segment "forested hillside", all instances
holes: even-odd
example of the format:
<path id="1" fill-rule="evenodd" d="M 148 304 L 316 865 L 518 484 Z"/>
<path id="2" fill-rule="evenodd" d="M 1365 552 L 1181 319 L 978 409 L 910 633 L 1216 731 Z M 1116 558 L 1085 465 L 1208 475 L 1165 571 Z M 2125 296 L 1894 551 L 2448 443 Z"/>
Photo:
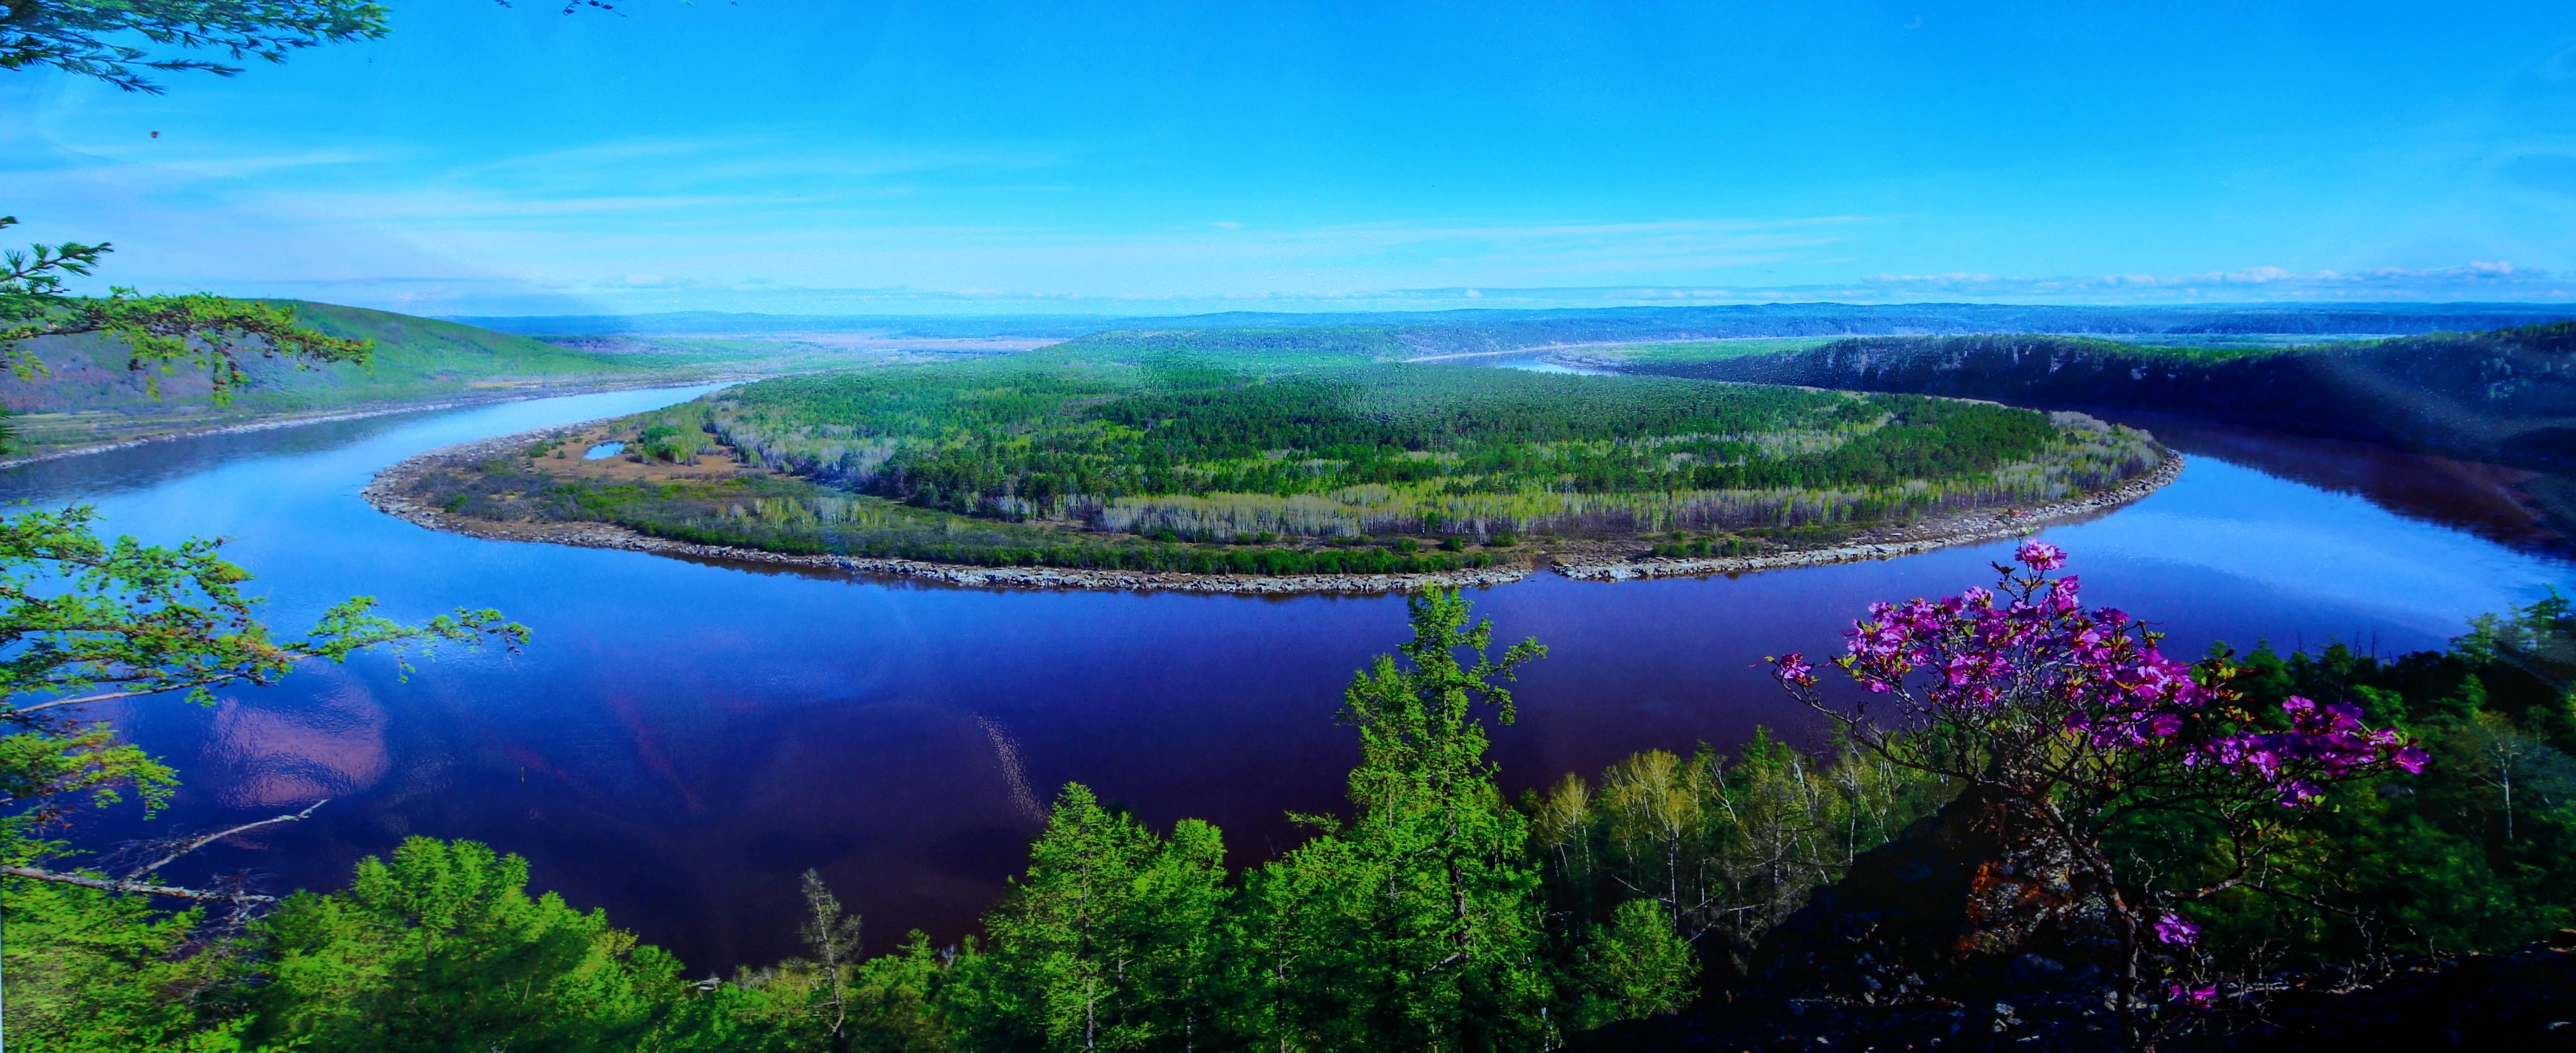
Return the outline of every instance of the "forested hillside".
<path id="1" fill-rule="evenodd" d="M 18 433 L 14 449 L 34 451 L 261 419 L 277 415 L 666 379 L 679 381 L 707 375 L 722 364 L 722 356 L 627 356 L 563 348 L 532 339 L 450 322 L 350 307 L 296 301 L 290 305 L 300 323 L 331 337 L 370 341 L 371 362 L 312 365 L 252 354 L 244 363 L 248 374 L 228 406 L 214 403 L 209 375 L 199 369 L 129 368 L 133 353 L 125 343 L 105 336 L 49 337 L 28 341 L 26 347 L 44 362 L 44 371 L 22 376 L 0 372 L 0 402 Z"/>
<path id="2" fill-rule="evenodd" d="M 1807 351 L 1693 363 L 1638 363 L 1631 370 L 1652 374 L 1850 389 L 1990 398 L 2046 408 L 2139 410 L 2213 418 L 2312 434 L 2390 441 L 2468 456 L 2558 466 L 2576 464 L 2576 323 L 2563 322 L 2473 333 L 2446 333 L 2275 350 L 2178 349 L 2060 336 L 1869 337 L 1840 340 Z"/>

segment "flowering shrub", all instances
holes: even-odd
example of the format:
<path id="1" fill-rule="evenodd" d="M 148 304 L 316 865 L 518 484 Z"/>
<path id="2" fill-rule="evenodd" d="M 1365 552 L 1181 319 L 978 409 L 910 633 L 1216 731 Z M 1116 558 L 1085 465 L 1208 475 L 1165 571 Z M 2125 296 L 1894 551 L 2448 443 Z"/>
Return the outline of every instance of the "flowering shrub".
<path id="1" fill-rule="evenodd" d="M 2078 859 L 2108 901 L 2127 956 L 2122 1004 L 2130 1004 L 2148 967 L 2188 965 L 2200 928 L 2168 908 L 2238 888 L 2262 890 L 2263 863 L 2299 816 L 2317 807 L 2333 785 L 2396 771 L 2421 772 L 2426 753 L 2394 729 L 2371 729 L 2357 706 L 2291 697 L 2274 713 L 2255 712 L 2226 683 L 2237 671 L 2222 660 L 2193 665 L 2163 655 L 2158 634 L 2122 610 L 2083 606 L 2076 576 L 2051 574 L 2066 566 L 2066 553 L 2052 544 L 2029 539 L 2016 552 L 2018 567 L 1997 564 L 1997 589 L 1972 588 L 1945 599 L 1873 604 L 1849 631 L 1845 653 L 1832 660 L 1860 691 L 1839 702 L 1821 690 L 1816 664 L 1797 652 L 1772 658 L 1775 675 L 1793 695 L 1832 718 L 1853 743 L 1897 763 L 1984 788 L 2038 835 L 2055 838 Z M 2187 888 L 2123 882 L 2102 846 L 2104 833 L 2125 820 L 2152 814 L 2187 815 L 2216 829 L 2218 864 L 2195 872 Z M 2214 987 L 2169 984 L 2174 1000 L 2203 1005 L 2216 997 Z"/>
<path id="2" fill-rule="evenodd" d="M 1904 746 L 1925 768 L 2026 793 L 2056 795 L 2071 789 L 2109 800 L 2170 784 L 2264 791 L 2278 806 L 2296 808 L 2318 804 L 2324 785 L 2391 769 L 2420 772 L 2427 755 L 2394 730 L 2366 730 L 2358 707 L 2290 698 L 2276 727 L 2239 708 L 2222 683 L 2233 671 L 2220 666 L 2198 671 L 2159 652 L 2158 635 L 2118 608 L 2082 608 L 2076 576 L 2048 577 L 2066 562 L 2062 549 L 2030 540 L 2017 553 L 2024 572 L 2000 565 L 2000 591 L 1972 588 L 1946 599 L 1872 604 L 1836 663 L 1869 694 L 1890 697 L 1899 719 L 1892 725 L 1875 722 L 1868 700 L 1842 709 L 1820 699 L 1815 666 L 1796 652 L 1773 659 L 1776 674 L 1793 692 L 1834 717 L 1864 743 L 1897 748 L 1902 727 Z"/>

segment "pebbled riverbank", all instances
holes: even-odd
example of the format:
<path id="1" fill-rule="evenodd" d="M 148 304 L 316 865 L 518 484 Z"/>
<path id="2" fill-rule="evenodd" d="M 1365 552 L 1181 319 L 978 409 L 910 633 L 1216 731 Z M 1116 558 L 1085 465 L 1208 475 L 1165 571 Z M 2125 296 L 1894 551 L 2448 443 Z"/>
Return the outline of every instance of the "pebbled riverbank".
<path id="1" fill-rule="evenodd" d="M 888 557 L 789 554 L 736 546 L 710 545 L 654 536 L 611 524 L 592 522 L 503 522 L 459 515 L 423 504 L 404 493 L 410 480 L 432 468 L 473 464 L 593 427 L 593 420 L 494 437 L 429 451 L 381 469 L 361 493 L 378 510 L 427 528 L 486 539 L 535 542 L 924 579 L 977 587 L 1217 593 L 1254 595 L 1410 593 L 1433 587 L 1480 587 L 1516 583 L 1547 565 L 1568 578 L 1605 581 L 1722 574 L 1879 560 L 2020 535 L 2044 525 L 2103 514 L 2148 495 L 2180 476 L 2184 458 L 2167 449 L 2159 466 L 2105 493 L 2035 508 L 1979 511 L 1877 530 L 1830 546 L 1739 557 L 1660 557 L 1541 551 L 1507 565 L 1433 573 L 1274 576 L 1039 567 L 985 567 Z"/>

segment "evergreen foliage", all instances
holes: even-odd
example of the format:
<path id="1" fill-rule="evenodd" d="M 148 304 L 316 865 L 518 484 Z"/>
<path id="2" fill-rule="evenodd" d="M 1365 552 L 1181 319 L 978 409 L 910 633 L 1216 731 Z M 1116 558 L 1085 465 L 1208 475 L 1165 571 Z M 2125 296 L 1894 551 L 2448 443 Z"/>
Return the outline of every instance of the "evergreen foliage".
<path id="1" fill-rule="evenodd" d="M 6 979 L 6 1033 L 18 1048 L 83 1053 L 237 1049 L 233 1042 L 245 1020 L 233 1014 L 243 967 L 230 947 L 204 944 L 208 919 L 202 909 L 157 912 L 149 898 L 13 876 L 0 878 L 0 901 L 6 902 L 6 940 L 0 968 Z"/>
<path id="2" fill-rule="evenodd" d="M 1539 960 L 1544 933 L 1538 869 L 1527 856 L 1528 818 L 1506 805 L 1486 755 L 1486 719 L 1509 723 L 1515 714 L 1507 682 L 1519 666 L 1546 653 L 1533 639 L 1490 656 L 1492 625 L 1468 620 L 1468 606 L 1458 595 L 1436 591 L 1411 600 L 1414 637 L 1396 656 L 1380 656 L 1347 690 L 1343 718 L 1359 730 L 1363 756 L 1348 780 L 1354 812 L 1349 824 L 1326 824 L 1316 837 L 1266 868 L 1252 887 L 1252 916 L 1276 991 L 1263 1000 L 1268 1036 L 1297 1048 L 1505 1049 L 1538 1046 L 1549 1037 L 1550 978 Z"/>
<path id="3" fill-rule="evenodd" d="M 477 844 L 412 838 L 385 860 L 371 857 L 359 863 L 349 890 L 326 896 L 303 894 L 290 898 L 261 923 L 266 975 L 251 1000 L 251 1047 L 354 1052 L 394 1049 L 477 1053 L 496 1048 L 617 1051 L 647 1049 L 683 1010 L 678 960 L 608 925 L 603 911 L 577 912 L 552 893 L 532 897 L 526 892 L 527 862 Z"/>
<path id="4" fill-rule="evenodd" d="M 1185 819 L 1166 840 L 1129 815 L 1101 806 L 1088 788 L 1069 784 L 1055 803 L 1046 830 L 1032 847 L 1029 867 L 985 923 L 991 950 L 971 960 L 960 989 L 964 1004 L 953 1014 L 973 1047 L 998 1050 L 1121 1049 L 1184 1049 L 1211 1042 L 1221 1025 L 1220 926 L 1230 899 L 1219 831 L 1203 822 Z"/>

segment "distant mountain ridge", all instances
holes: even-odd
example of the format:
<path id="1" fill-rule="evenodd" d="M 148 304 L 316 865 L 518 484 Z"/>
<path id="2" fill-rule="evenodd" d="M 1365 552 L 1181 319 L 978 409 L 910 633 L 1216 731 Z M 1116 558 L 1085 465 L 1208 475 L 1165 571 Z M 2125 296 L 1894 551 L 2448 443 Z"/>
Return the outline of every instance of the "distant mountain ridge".
<path id="1" fill-rule="evenodd" d="M 2132 336 L 2254 334 L 2395 335 L 2495 329 L 2576 318 L 2576 306 L 2519 304 L 2217 305 L 2182 307 L 2084 307 L 1950 303 L 1876 305 L 1794 304 L 1548 309 L 1468 309 L 1416 312 L 1290 313 L 1241 312 L 1169 317 L 1073 316 L 842 316 L 685 312 L 628 316 L 459 317 L 451 320 L 497 331 L 545 337 L 723 335 L 752 337 L 828 333 L 940 338 L 1011 336 L 1082 340 L 1117 335 L 1125 342 L 1188 343 L 1200 351 L 1220 354 L 1249 340 L 1256 350 L 1277 351 L 1309 341 L 1322 345 L 1309 350 L 1348 352 L 1354 338 L 1334 330 L 1366 330 L 1393 355 L 1475 353 L 1558 346 L 1785 336 L 1937 335 L 1979 333 L 2058 333 Z"/>

